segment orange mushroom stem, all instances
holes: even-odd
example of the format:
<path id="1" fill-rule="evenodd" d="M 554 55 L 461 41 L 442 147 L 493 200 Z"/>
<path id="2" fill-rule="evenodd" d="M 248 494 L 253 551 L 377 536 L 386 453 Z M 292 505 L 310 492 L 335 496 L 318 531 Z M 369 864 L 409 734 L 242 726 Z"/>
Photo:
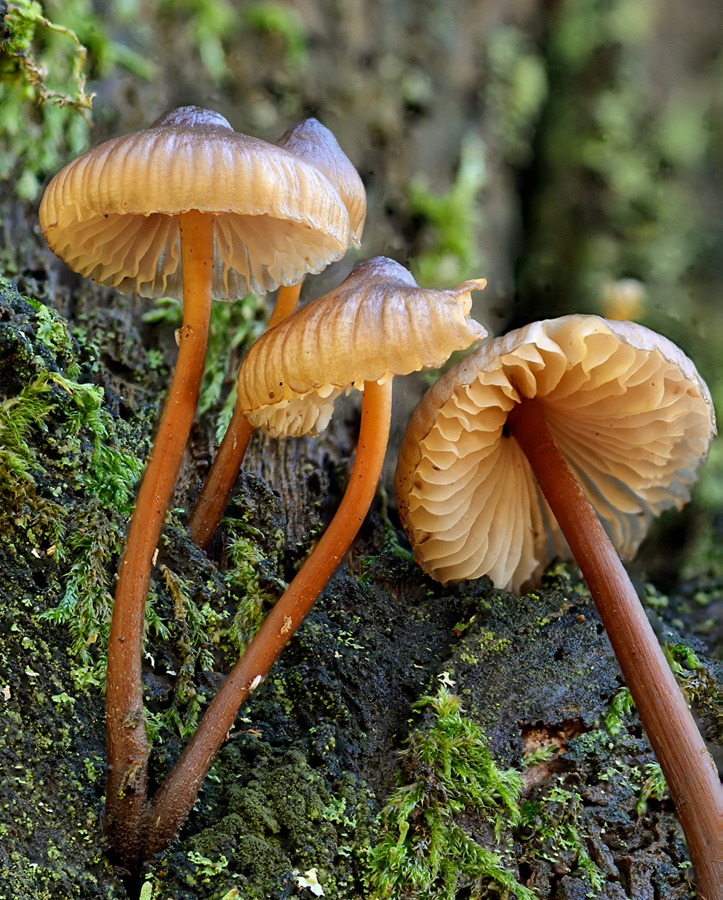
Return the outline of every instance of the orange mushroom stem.
<path id="1" fill-rule="evenodd" d="M 264 680 L 272 666 L 310 610 L 318 596 L 354 540 L 372 502 L 384 460 L 390 427 L 392 379 L 382 384 L 367 382 L 363 391 L 361 420 L 358 447 L 348 486 L 334 518 L 284 594 L 276 603 L 242 656 L 234 667 L 206 712 L 196 732 L 177 763 L 151 802 L 147 817 L 145 856 L 150 857 L 166 848 L 178 833 L 195 802 L 198 791 L 212 762 L 228 735 L 241 705 L 252 691 Z"/>
<path id="2" fill-rule="evenodd" d="M 110 633 L 107 662 L 106 714 L 108 765 L 105 825 L 111 844 L 124 860 L 138 859 L 142 843 L 141 824 L 147 801 L 148 742 L 145 729 L 141 672 L 143 627 L 146 599 L 153 561 L 163 522 L 194 415 L 203 370 L 209 323 L 213 266 L 213 216 L 192 211 L 180 216 L 181 253 L 184 285 L 183 298 L 183 319 L 176 370 L 138 496 L 120 569 Z"/>
<path id="3" fill-rule="evenodd" d="M 191 538 L 202 550 L 207 548 L 218 526 L 229 499 L 251 438 L 255 429 L 236 404 L 233 414 L 206 479 L 189 518 L 188 525 Z M 273 310 L 266 329 L 270 329 L 293 313 L 297 305 L 303 281 L 293 285 L 279 287 Z"/>
<path id="4" fill-rule="evenodd" d="M 664 774 L 684 831 L 695 873 L 698 896 L 710 900 L 721 896 L 721 866 L 723 862 L 723 795 L 713 762 L 642 607 L 631 581 L 599 519 L 551 436 L 542 401 L 524 400 L 509 413 L 506 429 L 518 442 L 585 578 L 650 742 Z"/>

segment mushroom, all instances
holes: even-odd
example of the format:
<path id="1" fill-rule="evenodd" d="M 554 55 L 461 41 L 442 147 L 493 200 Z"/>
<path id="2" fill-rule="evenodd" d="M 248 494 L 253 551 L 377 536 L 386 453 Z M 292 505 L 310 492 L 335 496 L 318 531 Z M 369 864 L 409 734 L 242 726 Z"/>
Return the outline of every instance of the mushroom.
<path id="1" fill-rule="evenodd" d="M 351 246 L 359 247 L 366 216 L 366 195 L 362 181 L 356 169 L 343 152 L 332 132 L 313 117 L 301 122 L 285 133 L 277 142 L 279 146 L 284 148 L 296 156 L 316 166 L 336 189 L 342 199 L 349 217 Z"/>
<path id="2" fill-rule="evenodd" d="M 333 134 L 313 117 L 300 123 L 282 136 L 278 144 L 318 168 L 337 190 L 347 210 L 350 227 L 350 246 L 359 247 L 366 214 L 366 196 L 363 184 L 356 170 L 339 146 Z M 254 429 L 236 403 L 233 414 L 206 479 L 189 518 L 188 526 L 191 539 L 204 550 L 208 546 L 223 514 Z M 267 329 L 272 328 L 293 312 L 297 305 L 301 283 L 287 288 L 280 288 Z"/>
<path id="3" fill-rule="evenodd" d="M 632 557 L 652 519 L 665 509 L 684 505 L 716 429 L 711 396 L 692 363 L 673 343 L 641 326 L 583 315 L 538 322 L 487 343 L 449 370 L 431 389 L 414 412 L 400 450 L 396 479 L 399 514 L 418 561 L 427 572 L 444 583 L 489 575 L 496 587 L 518 591 L 556 555 L 573 555 L 582 570 L 647 733 L 666 778 L 686 836 L 701 898 L 719 897 L 723 799 L 712 760 L 618 555 Z"/>
<path id="4" fill-rule="evenodd" d="M 182 756 L 151 802 L 146 853 L 149 857 L 167 846 L 184 822 L 212 760 L 226 738 L 239 709 L 250 692 L 261 683 L 280 653 L 290 640 L 356 536 L 371 504 L 384 459 L 390 425 L 392 376 L 442 364 L 454 350 L 463 349 L 487 334 L 481 325 L 466 316 L 471 306 L 470 292 L 484 287 L 483 280 L 470 280 L 448 291 L 421 290 L 406 269 L 389 259 L 377 258 L 358 265 L 337 289 L 302 308 L 260 338 L 249 351 L 238 375 L 238 404 L 251 422 L 275 436 L 319 435 L 328 425 L 335 399 L 346 390 L 359 389 L 363 394 L 358 447 L 348 486 L 334 518 L 282 597 L 278 600 L 212 702 Z"/>
<path id="5" fill-rule="evenodd" d="M 77 272 L 122 290 L 135 290 L 145 296 L 183 295 L 183 316 L 176 370 L 139 493 L 119 573 L 108 652 L 107 685 L 108 775 L 105 822 L 111 844 L 122 859 L 131 864 L 141 850 L 140 821 L 145 808 L 148 746 L 143 715 L 141 656 L 144 609 L 152 562 L 195 410 L 206 347 L 211 297 L 230 300 L 251 291 L 267 292 L 282 284 L 297 284 L 307 271 L 317 272 L 345 253 L 350 239 L 349 215 L 339 194 L 319 168 L 286 149 L 235 132 L 221 115 L 195 107 L 185 107 L 169 112 L 148 129 L 107 142 L 70 163 L 53 178 L 42 197 L 39 220 L 49 247 Z"/>

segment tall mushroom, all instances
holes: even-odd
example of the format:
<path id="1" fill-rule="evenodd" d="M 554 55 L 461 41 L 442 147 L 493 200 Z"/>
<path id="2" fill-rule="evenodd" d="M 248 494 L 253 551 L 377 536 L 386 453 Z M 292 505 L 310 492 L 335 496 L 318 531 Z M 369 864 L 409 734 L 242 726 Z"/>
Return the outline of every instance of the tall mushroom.
<path id="1" fill-rule="evenodd" d="M 350 227 L 350 245 L 356 247 L 360 245 L 366 214 L 366 196 L 363 184 L 356 170 L 339 146 L 333 134 L 313 117 L 298 124 L 279 139 L 278 144 L 318 168 L 337 190 L 348 212 Z M 189 518 L 188 525 L 191 538 L 196 544 L 205 549 L 216 531 L 232 490 L 236 474 L 239 470 L 254 429 L 237 404 L 212 465 Z M 280 288 L 267 328 L 272 328 L 293 312 L 297 304 L 301 283 L 289 288 Z"/>
<path id="2" fill-rule="evenodd" d="M 40 223 L 49 247 L 77 272 L 122 290 L 135 290 L 145 296 L 183 295 L 183 319 L 175 374 L 140 489 L 119 573 L 108 652 L 107 693 L 108 773 L 105 824 L 112 847 L 125 862 L 132 862 L 140 854 L 142 817 L 146 804 L 148 745 L 145 730 L 141 676 L 142 637 L 145 603 L 153 558 L 195 410 L 205 354 L 211 298 L 228 299 L 299 282 L 307 271 L 317 272 L 345 253 L 350 239 L 349 215 L 339 194 L 319 168 L 286 149 L 235 132 L 221 115 L 195 107 L 184 107 L 168 113 L 146 130 L 108 141 L 66 166 L 50 182 L 40 204 Z"/>
<path id="3" fill-rule="evenodd" d="M 277 436 L 318 435 L 327 427 L 336 397 L 354 388 L 363 392 L 359 442 L 349 484 L 334 518 L 282 597 L 278 600 L 211 703 L 186 750 L 150 804 L 147 856 L 161 851 L 173 839 L 191 809 L 205 774 L 232 726 L 241 703 L 263 679 L 304 618 L 356 536 L 373 498 L 384 459 L 390 429 L 392 376 L 442 364 L 452 352 L 486 336 L 485 329 L 467 316 L 471 306 L 470 292 L 484 287 L 484 281 L 472 280 L 448 291 L 421 290 L 406 269 L 389 259 L 377 258 L 357 266 L 337 289 L 307 305 L 262 336 L 250 349 L 239 373 L 238 403 L 253 424 Z"/>
<path id="4" fill-rule="evenodd" d="M 706 458 L 715 427 L 711 396 L 689 359 L 674 344 L 641 326 L 589 316 L 570 316 L 536 323 L 489 342 L 447 372 L 425 396 L 411 419 L 400 452 L 396 478 L 399 514 L 421 567 L 440 581 L 449 582 L 489 575 L 497 587 L 519 590 L 554 556 L 572 553 L 584 575 L 649 738 L 664 773 L 685 832 L 701 898 L 720 898 L 723 830 L 723 797 L 713 763 L 618 554 L 633 556 L 652 518 L 668 507 L 681 507 L 688 499 L 698 468 Z"/>

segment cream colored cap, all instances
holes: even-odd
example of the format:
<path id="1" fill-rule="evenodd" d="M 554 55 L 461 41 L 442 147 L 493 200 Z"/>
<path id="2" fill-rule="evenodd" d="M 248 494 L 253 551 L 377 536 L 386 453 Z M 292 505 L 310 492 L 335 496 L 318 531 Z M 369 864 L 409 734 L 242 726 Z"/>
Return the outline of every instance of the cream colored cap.
<path id="1" fill-rule="evenodd" d="M 569 549 L 516 440 L 505 435 L 506 416 L 521 400 L 537 398 L 543 405 L 551 434 L 623 559 L 633 557 L 653 518 L 667 508 L 684 506 L 716 430 L 711 395 L 690 360 L 671 342 L 640 325 L 579 315 L 538 322 L 488 342 L 447 372 L 425 396 L 410 420 L 399 456 L 396 478 L 399 513 L 417 560 L 434 578 L 446 583 L 488 575 L 497 587 L 518 590 L 557 555 L 569 558 Z"/>
<path id="2" fill-rule="evenodd" d="M 465 348 L 488 334 L 481 325 L 467 316 L 471 307 L 471 291 L 484 288 L 484 280 L 470 280 L 448 291 L 420 289 L 407 269 L 390 259 L 378 257 L 358 265 L 338 288 L 305 306 L 261 337 L 251 348 L 239 371 L 237 404 L 253 424 L 276 436 L 320 434 L 328 424 L 337 395 L 350 388 L 362 390 L 366 381 L 383 382 L 396 375 L 442 365 L 453 351 Z"/>
<path id="3" fill-rule="evenodd" d="M 182 296 L 178 215 L 192 209 L 215 214 L 213 297 L 232 300 L 250 291 L 261 293 L 298 281 L 308 272 L 318 272 L 345 253 L 351 239 L 349 217 L 342 198 L 320 168 L 284 148 L 235 132 L 222 115 L 196 107 L 183 107 L 169 112 L 148 129 L 106 142 L 70 163 L 51 180 L 40 203 L 40 223 L 49 247 L 73 269 L 101 283 L 148 296 Z"/>
<path id="4" fill-rule="evenodd" d="M 345 204 L 350 220 L 351 244 L 357 247 L 361 245 L 361 238 L 366 216 L 366 195 L 363 183 L 356 169 L 342 150 L 332 132 L 313 117 L 303 121 L 285 133 L 277 143 L 298 157 L 314 164 L 337 190 Z"/>

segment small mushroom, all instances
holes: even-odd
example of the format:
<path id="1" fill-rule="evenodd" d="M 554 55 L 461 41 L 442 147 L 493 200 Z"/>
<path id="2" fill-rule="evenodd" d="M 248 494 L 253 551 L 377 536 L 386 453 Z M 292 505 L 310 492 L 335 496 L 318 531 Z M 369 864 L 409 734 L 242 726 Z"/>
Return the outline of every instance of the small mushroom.
<path id="1" fill-rule="evenodd" d="M 77 272 L 122 290 L 135 290 L 145 296 L 183 295 L 183 317 L 175 375 L 139 492 L 120 569 L 109 642 L 107 680 L 108 779 L 105 822 L 111 845 L 125 864 L 132 864 L 140 852 L 140 821 L 146 802 L 148 744 L 145 731 L 141 677 L 141 652 L 145 602 L 154 554 L 195 411 L 206 347 L 211 297 L 229 300 L 253 291 L 269 291 L 281 284 L 296 284 L 307 271 L 317 272 L 346 251 L 350 238 L 349 216 L 339 194 L 319 168 L 286 149 L 235 132 L 221 115 L 195 107 L 185 107 L 169 112 L 148 129 L 107 142 L 70 163 L 53 178 L 41 199 L 40 222 L 49 247 Z M 132 767 L 134 775 L 130 788 L 127 773 Z"/>
<path id="2" fill-rule="evenodd" d="M 314 118 L 308 118 L 295 126 L 284 134 L 277 143 L 297 157 L 314 165 L 324 174 L 340 195 L 349 216 L 351 246 L 359 247 L 366 216 L 366 195 L 362 181 L 356 169 L 345 155 L 331 131 Z"/>
<path id="3" fill-rule="evenodd" d="M 352 247 L 359 247 L 366 214 L 366 196 L 363 184 L 356 170 L 339 146 L 333 134 L 313 117 L 298 124 L 279 140 L 278 144 L 319 169 L 339 193 L 349 216 L 350 233 L 349 242 Z M 243 415 L 237 404 L 209 472 L 189 518 L 188 526 L 191 539 L 204 550 L 208 546 L 218 526 L 233 488 L 234 481 L 226 476 L 228 472 L 238 473 L 255 427 Z M 295 310 L 301 286 L 300 282 L 293 286 L 280 288 L 267 329 L 272 328 Z"/>
<path id="4" fill-rule="evenodd" d="M 377 257 L 357 265 L 340 286 L 299 310 L 253 345 L 238 374 L 238 406 L 254 425 L 277 437 L 318 435 L 328 426 L 336 397 L 352 389 L 362 390 L 369 382 L 388 383 L 395 374 L 405 374 L 440 365 L 453 353 L 488 335 L 484 328 L 469 317 L 471 291 L 484 289 L 485 280 L 471 280 L 449 290 L 421 289 L 405 268 L 389 258 Z"/>
<path id="5" fill-rule="evenodd" d="M 212 702 L 183 755 L 152 801 L 149 816 L 147 855 L 158 853 L 172 840 L 191 809 L 205 774 L 232 726 L 241 704 L 267 673 L 308 612 L 356 536 L 374 496 L 390 431 L 392 376 L 442 364 L 452 352 L 486 336 L 485 329 L 467 316 L 471 306 L 470 292 L 484 287 L 484 281 L 473 280 L 447 291 L 421 290 L 406 269 L 389 259 L 377 258 L 357 266 L 337 289 L 307 305 L 262 336 L 250 350 L 239 372 L 239 404 L 252 423 L 277 436 L 320 434 L 327 425 L 337 396 L 353 388 L 363 392 L 360 431 L 357 451 L 348 486 L 334 518 L 282 597 L 278 600 Z"/>
<path id="6" fill-rule="evenodd" d="M 687 500 L 716 429 L 710 394 L 690 360 L 671 342 L 641 326 L 589 316 L 570 316 L 536 323 L 488 342 L 446 373 L 425 396 L 411 419 L 400 451 L 396 479 L 399 513 L 417 559 L 426 571 L 443 583 L 489 575 L 497 587 L 517 590 L 536 576 L 555 555 L 573 555 L 584 575 L 649 738 L 663 770 L 685 832 L 701 898 L 719 896 L 723 801 L 713 763 L 618 554 L 633 556 L 652 519 L 666 508 L 680 508 Z"/>

